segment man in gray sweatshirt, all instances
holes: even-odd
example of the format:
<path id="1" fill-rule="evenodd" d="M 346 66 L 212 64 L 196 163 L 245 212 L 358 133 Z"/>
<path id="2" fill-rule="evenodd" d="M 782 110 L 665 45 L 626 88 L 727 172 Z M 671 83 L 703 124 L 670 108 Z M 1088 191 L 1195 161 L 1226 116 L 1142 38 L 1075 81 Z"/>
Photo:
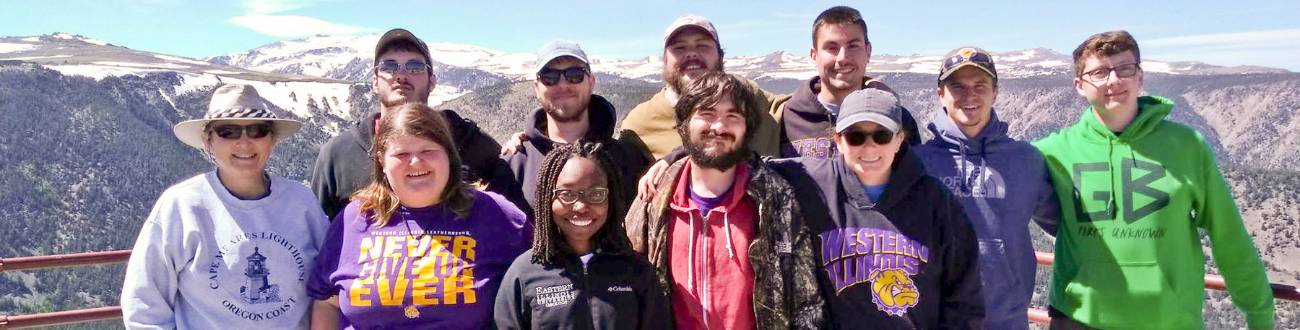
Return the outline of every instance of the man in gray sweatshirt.
<path id="1" fill-rule="evenodd" d="M 990 54 L 979 48 L 963 47 L 949 52 L 942 64 L 936 91 L 944 110 L 935 115 L 928 127 L 934 137 L 916 149 L 928 174 L 940 180 L 962 203 L 979 239 L 980 263 L 986 312 L 985 327 L 991 329 L 1028 329 L 1027 311 L 1033 292 L 1036 266 L 1028 223 L 1032 216 L 1048 234 L 1054 235 L 1057 206 L 1043 158 L 1039 152 L 1028 143 L 1007 136 L 1008 123 L 999 120 L 992 106 L 997 96 L 998 80 L 995 66 Z"/>

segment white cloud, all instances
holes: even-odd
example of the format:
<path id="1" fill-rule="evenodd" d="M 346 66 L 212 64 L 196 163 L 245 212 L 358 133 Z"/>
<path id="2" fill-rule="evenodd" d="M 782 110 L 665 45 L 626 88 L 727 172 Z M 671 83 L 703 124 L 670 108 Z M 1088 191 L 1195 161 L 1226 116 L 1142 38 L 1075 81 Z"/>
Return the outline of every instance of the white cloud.
<path id="1" fill-rule="evenodd" d="M 297 38 L 318 35 L 353 35 L 372 32 L 376 29 L 364 27 L 335 23 L 312 17 L 297 15 L 284 15 L 283 13 L 312 6 L 314 1 L 308 0 L 248 0 L 243 3 L 243 7 L 248 10 L 247 14 L 230 18 L 228 22 L 251 30 L 258 33 L 279 38 Z"/>
<path id="2" fill-rule="evenodd" d="M 1300 68 L 1294 60 L 1294 54 L 1300 53 L 1300 29 L 1281 29 L 1225 33 L 1220 33 L 1171 37 L 1140 41 L 1144 55 L 1150 54 L 1149 57 L 1167 60 L 1185 60 L 1200 61 L 1217 65 L 1253 65 L 1282 68 L 1296 70 Z"/>
<path id="3" fill-rule="evenodd" d="M 373 29 L 363 27 L 333 23 L 311 17 L 292 15 L 246 15 L 230 18 L 229 22 L 233 24 L 247 28 L 261 34 L 277 37 L 285 38 L 304 37 L 316 35 L 354 35 L 373 31 Z"/>
<path id="4" fill-rule="evenodd" d="M 1300 48 L 1300 29 L 1284 29 L 1282 30 L 1269 30 L 1184 36 L 1154 39 L 1142 42 L 1143 46 L 1168 47 L 1200 47 L 1223 48 Z"/>
<path id="5" fill-rule="evenodd" d="M 250 14 L 259 15 L 266 15 L 284 12 L 298 9 L 306 7 L 310 5 L 312 1 L 304 0 L 249 0 L 244 2 L 243 6 L 250 11 Z"/>

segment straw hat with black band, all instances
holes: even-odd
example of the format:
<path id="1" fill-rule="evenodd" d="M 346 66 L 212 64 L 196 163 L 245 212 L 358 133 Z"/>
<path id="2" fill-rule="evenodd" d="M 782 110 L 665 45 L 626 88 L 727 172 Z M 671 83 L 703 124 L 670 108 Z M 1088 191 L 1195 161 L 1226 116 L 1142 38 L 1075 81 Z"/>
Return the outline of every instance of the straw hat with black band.
<path id="1" fill-rule="evenodd" d="M 295 120 L 278 118 L 268 108 L 265 101 L 252 86 L 239 84 L 227 84 L 216 89 L 209 104 L 207 112 L 203 118 L 184 121 L 175 125 L 173 131 L 177 138 L 184 143 L 195 148 L 206 151 L 204 144 L 206 126 L 213 121 L 228 120 L 249 120 L 268 121 L 273 124 L 272 135 L 274 142 L 278 142 L 299 130 L 302 126 L 301 122 Z"/>

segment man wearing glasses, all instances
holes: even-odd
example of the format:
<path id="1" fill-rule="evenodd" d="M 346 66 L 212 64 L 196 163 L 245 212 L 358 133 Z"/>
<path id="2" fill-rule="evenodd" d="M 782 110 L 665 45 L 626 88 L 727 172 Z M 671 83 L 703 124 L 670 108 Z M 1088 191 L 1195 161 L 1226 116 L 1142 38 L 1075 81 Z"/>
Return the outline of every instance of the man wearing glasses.
<path id="1" fill-rule="evenodd" d="M 405 29 L 393 29 L 383 34 L 376 46 L 372 87 L 379 104 L 379 112 L 363 116 L 348 130 L 332 138 L 321 147 L 312 173 L 311 186 L 330 220 L 346 206 L 351 194 L 369 184 L 374 172 L 374 161 L 371 156 L 375 129 L 381 115 L 389 109 L 407 103 L 427 103 L 428 96 L 435 86 L 438 79 L 432 70 L 430 52 L 424 42 Z M 459 153 L 464 164 L 462 169 L 467 181 L 484 181 L 488 190 L 502 194 L 518 205 L 522 205 L 522 195 L 514 184 L 504 161 L 499 158 L 500 144 L 484 133 L 473 122 L 461 117 L 451 110 L 439 110 L 448 122 Z"/>
<path id="2" fill-rule="evenodd" d="M 566 41 L 554 41 L 545 45 L 539 53 L 535 68 L 536 77 L 534 88 L 540 108 L 534 111 L 528 123 L 521 146 L 513 153 L 506 156 L 513 177 L 522 185 L 522 191 L 529 207 L 536 208 L 536 189 L 538 172 L 544 157 L 559 144 L 572 144 L 580 140 L 603 143 L 624 178 L 638 177 L 646 164 L 637 154 L 624 154 L 627 150 L 613 139 L 616 116 L 615 107 L 603 97 L 593 94 L 596 78 L 591 69 L 587 56 L 577 43 Z M 612 187 L 620 190 L 622 200 L 630 199 L 635 192 L 635 185 L 628 184 L 623 187 Z M 525 213 L 531 216 L 532 212 L 526 209 Z"/>
<path id="3" fill-rule="evenodd" d="M 927 173 L 942 182 L 962 204 L 979 240 L 980 266 L 986 312 L 985 329 L 1028 329 L 1029 323 L 1026 311 L 1033 294 L 1037 266 L 1028 224 L 1031 217 L 1037 215 L 1046 222 L 1038 223 L 1055 236 L 1056 202 L 1042 156 L 1031 144 L 1008 137 L 1008 123 L 1000 120 L 993 106 L 998 94 L 997 72 L 991 55 L 978 47 L 961 47 L 949 52 L 942 61 L 936 89 L 943 111 L 934 115 L 928 127 L 934 137 L 917 148 L 917 154 L 923 162 Z"/>
<path id="4" fill-rule="evenodd" d="M 1051 294 L 1052 328 L 1202 328 L 1203 321 L 1205 258 L 1200 238 L 1202 229 L 1210 241 L 1215 262 L 1226 281 L 1233 303 L 1243 312 L 1248 328 L 1262 329 L 1274 327 L 1274 309 L 1272 291 L 1259 255 L 1243 224 L 1229 188 L 1218 169 L 1214 155 L 1201 134 L 1189 127 L 1166 120 L 1175 103 L 1160 96 L 1140 96 L 1144 78 L 1137 42 L 1126 31 L 1111 31 L 1092 35 L 1073 52 L 1075 68 L 1074 89 L 1090 103 L 1077 123 L 1033 143 L 1045 157 L 1061 208 L 1061 226 L 1058 231 Z"/>

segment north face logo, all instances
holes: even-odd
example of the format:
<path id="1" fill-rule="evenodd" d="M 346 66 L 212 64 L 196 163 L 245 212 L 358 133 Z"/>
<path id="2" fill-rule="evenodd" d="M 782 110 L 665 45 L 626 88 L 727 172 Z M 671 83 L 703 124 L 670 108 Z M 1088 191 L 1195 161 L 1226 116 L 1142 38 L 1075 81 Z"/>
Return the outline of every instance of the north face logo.
<path id="1" fill-rule="evenodd" d="M 1123 220 L 1131 224 L 1167 206 L 1170 201 L 1169 193 L 1153 188 L 1151 184 L 1165 177 L 1168 173 L 1159 164 L 1131 158 L 1120 162 L 1121 178 L 1118 187 L 1123 194 Z M 1085 191 L 1083 176 L 1088 173 L 1099 172 L 1107 175 L 1111 175 L 1111 164 L 1104 162 L 1076 163 L 1073 167 L 1074 195 L 1074 204 L 1079 220 L 1085 222 L 1115 220 L 1116 214 L 1116 205 L 1109 185 L 1090 184 L 1097 190 Z M 1104 203 L 1104 210 L 1089 211 L 1084 204 L 1085 196 L 1091 200 Z M 1135 209 L 1134 193 L 1150 198 L 1151 201 Z M 1134 179 L 1134 169 L 1145 171 L 1146 173 Z M 1102 182 L 1108 182 L 1108 177 Z"/>

